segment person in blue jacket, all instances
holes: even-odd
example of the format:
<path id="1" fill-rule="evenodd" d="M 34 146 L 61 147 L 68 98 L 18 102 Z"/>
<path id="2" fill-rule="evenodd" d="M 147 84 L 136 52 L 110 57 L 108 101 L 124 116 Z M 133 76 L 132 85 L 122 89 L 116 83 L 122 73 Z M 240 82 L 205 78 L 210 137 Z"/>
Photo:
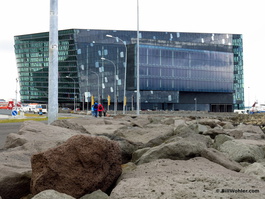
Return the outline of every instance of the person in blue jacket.
<path id="1" fill-rule="evenodd" d="M 97 117 L 98 113 L 98 105 L 97 101 L 94 105 L 94 116 Z"/>
<path id="2" fill-rule="evenodd" d="M 91 112 L 92 116 L 95 116 L 94 107 L 94 105 L 92 105 L 91 108 Z"/>

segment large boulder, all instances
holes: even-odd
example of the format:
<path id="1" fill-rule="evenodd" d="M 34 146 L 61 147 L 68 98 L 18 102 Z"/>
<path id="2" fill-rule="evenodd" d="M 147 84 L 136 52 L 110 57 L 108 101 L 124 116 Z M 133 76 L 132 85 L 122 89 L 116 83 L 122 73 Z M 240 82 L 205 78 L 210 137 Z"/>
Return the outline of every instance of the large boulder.
<path id="1" fill-rule="evenodd" d="M 202 142 L 186 138 L 176 137 L 175 136 L 175 140 L 171 139 L 169 143 L 164 143 L 158 146 L 150 148 L 144 153 L 143 154 L 143 150 L 136 151 L 133 155 L 134 159 L 137 159 L 135 164 L 141 164 L 150 162 L 159 159 L 164 159 L 181 160 L 185 160 L 189 159 L 193 157 L 200 156 L 201 151 L 205 148 L 208 147 Z"/>
<path id="2" fill-rule="evenodd" d="M 110 196 L 111 199 L 119 199 L 146 198 L 150 199 L 157 198 L 161 199 L 190 198 L 244 198 L 242 199 L 251 198 L 264 198 L 264 182 L 242 173 L 229 170 L 224 167 L 210 161 L 201 157 L 197 157 L 187 160 L 177 160 L 161 159 L 148 163 L 139 165 L 131 169 L 126 169 L 121 176 L 119 182 L 113 190 Z M 229 189 L 237 191 L 238 189 L 245 190 L 257 190 L 260 192 L 252 193 L 241 193 L 243 192 L 234 193 L 224 192 Z"/>
<path id="3" fill-rule="evenodd" d="M 264 158 L 264 156 L 265 154 L 262 148 L 256 145 L 248 144 L 244 143 L 239 140 L 235 139 L 236 140 L 232 140 L 224 142 L 220 147 L 220 151 L 228 155 L 228 157 L 232 159 L 237 162 L 246 162 L 253 163 L 259 160 L 265 159 Z"/>
<path id="4" fill-rule="evenodd" d="M 22 124 L 22 125 L 17 134 L 13 133 L 9 134 L 6 139 L 6 143 L 5 144 L 4 149 L 8 149 L 17 147 L 21 147 L 22 149 L 30 151 L 35 153 L 38 152 L 46 150 L 50 148 L 58 145 L 64 142 L 68 139 L 74 135 L 81 134 L 83 134 L 80 132 L 75 130 L 67 129 L 61 127 L 48 125 L 41 122 L 33 121 L 27 121 Z"/>
<path id="5" fill-rule="evenodd" d="M 115 182 L 121 173 L 121 153 L 118 143 L 99 137 L 94 137 L 82 135 L 76 135 L 67 140 L 65 143 L 55 148 L 34 155 L 31 160 L 32 166 L 32 171 L 31 190 L 34 195 L 44 190 L 51 189 L 70 195 L 76 198 L 79 198 L 84 195 L 100 189 L 105 192 L 108 192 L 111 187 Z"/>
<path id="6" fill-rule="evenodd" d="M 48 125 L 41 122 L 31 121 L 26 121 L 20 127 L 18 134 L 12 133 L 7 136 L 4 150 L 0 151 L 0 196 L 2 196 L 2 199 L 19 199 L 24 196 L 30 193 L 31 168 L 31 164 L 30 159 L 33 154 L 43 151 L 56 146 L 64 142 L 68 139 L 74 135 L 82 134 L 79 132 L 59 127 Z"/>

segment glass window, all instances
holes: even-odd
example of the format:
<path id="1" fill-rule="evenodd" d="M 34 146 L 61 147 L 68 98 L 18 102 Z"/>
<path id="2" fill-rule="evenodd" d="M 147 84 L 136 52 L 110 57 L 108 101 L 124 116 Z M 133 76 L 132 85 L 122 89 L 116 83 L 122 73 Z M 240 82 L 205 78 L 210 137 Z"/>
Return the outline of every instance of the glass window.
<path id="1" fill-rule="evenodd" d="M 203 91 L 223 91 L 224 88 L 229 88 L 232 92 L 233 78 L 232 70 L 233 72 L 233 54 L 229 53 L 201 50 L 183 49 L 168 47 L 146 46 L 141 50 L 142 54 L 141 57 L 142 63 L 147 63 L 149 66 L 141 64 L 141 68 L 148 68 L 147 70 L 141 69 L 141 75 L 146 75 L 150 81 L 149 86 L 151 90 L 153 86 L 158 87 L 163 90 L 172 90 L 173 87 L 176 90 Z M 170 77 L 176 78 L 178 80 L 171 81 Z M 159 83 L 155 83 L 155 81 L 151 81 L 152 77 Z M 224 85 L 228 83 L 230 87 Z M 163 79 L 157 80 L 158 77 Z"/>

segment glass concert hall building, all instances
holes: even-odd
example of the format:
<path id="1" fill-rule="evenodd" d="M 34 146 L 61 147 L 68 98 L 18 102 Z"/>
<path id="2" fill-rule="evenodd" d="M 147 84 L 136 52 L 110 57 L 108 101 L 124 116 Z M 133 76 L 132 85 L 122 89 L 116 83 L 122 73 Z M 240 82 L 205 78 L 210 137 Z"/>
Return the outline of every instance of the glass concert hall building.
<path id="1" fill-rule="evenodd" d="M 244 107 L 243 51 L 242 34 L 228 34 L 169 32 L 140 31 L 139 35 L 140 109 L 163 110 L 194 110 L 195 106 L 201 111 L 224 112 L 230 112 Z M 73 107 L 74 101 L 81 108 L 89 109 L 92 95 L 98 101 L 102 102 L 106 108 L 108 96 L 112 99 L 109 109 L 113 109 L 115 96 L 117 97 L 118 110 L 122 110 L 124 95 L 126 93 L 126 110 L 134 110 L 136 106 L 137 72 L 137 31 L 74 29 L 59 30 L 59 78 L 58 93 L 59 107 Z M 20 86 L 21 103 L 48 103 L 49 40 L 49 32 L 15 36 L 15 50 Z"/>

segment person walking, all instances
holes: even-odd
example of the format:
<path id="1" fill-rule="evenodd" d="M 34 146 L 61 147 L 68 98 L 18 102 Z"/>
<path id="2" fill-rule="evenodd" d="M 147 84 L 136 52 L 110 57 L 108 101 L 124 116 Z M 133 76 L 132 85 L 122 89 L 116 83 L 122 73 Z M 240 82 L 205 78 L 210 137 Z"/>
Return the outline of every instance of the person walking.
<path id="1" fill-rule="evenodd" d="M 94 105 L 92 105 L 91 108 L 91 112 L 92 116 L 95 116 L 94 107 Z"/>
<path id="2" fill-rule="evenodd" d="M 97 101 L 94 105 L 94 116 L 97 117 L 98 115 L 98 105 Z"/>
<path id="3" fill-rule="evenodd" d="M 100 103 L 99 102 L 98 109 L 99 117 L 102 117 L 102 112 L 103 114 L 104 109 L 103 105 Z"/>

